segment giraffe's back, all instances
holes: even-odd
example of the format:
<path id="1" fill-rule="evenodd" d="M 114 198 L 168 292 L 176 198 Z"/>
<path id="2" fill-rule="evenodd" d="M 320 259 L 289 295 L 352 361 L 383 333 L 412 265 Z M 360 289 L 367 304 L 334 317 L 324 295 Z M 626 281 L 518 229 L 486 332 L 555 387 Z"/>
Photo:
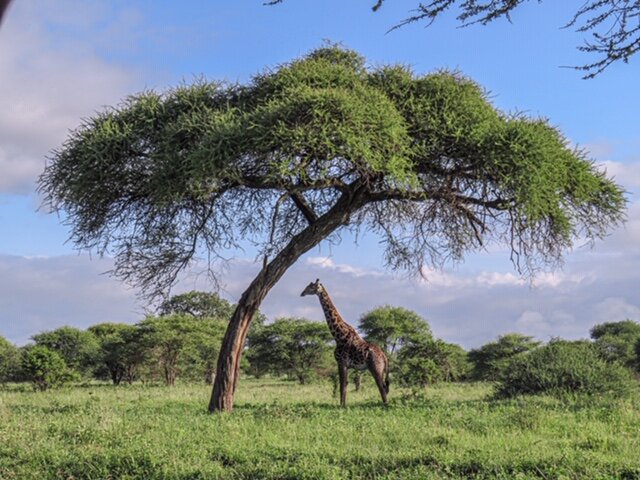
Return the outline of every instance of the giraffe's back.
<path id="1" fill-rule="evenodd" d="M 345 364 L 349 368 L 360 370 L 364 370 L 368 368 L 369 362 L 382 354 L 383 357 L 385 355 L 378 346 L 367 342 L 360 338 L 358 338 L 350 342 L 346 342 L 337 346 L 335 350 L 335 357 L 338 362 Z"/>

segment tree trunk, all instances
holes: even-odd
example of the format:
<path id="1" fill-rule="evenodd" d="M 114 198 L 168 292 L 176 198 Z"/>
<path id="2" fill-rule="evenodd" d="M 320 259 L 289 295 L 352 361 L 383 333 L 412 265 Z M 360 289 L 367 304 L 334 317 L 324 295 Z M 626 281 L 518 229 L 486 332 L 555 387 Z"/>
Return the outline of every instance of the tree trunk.
<path id="1" fill-rule="evenodd" d="M 360 187 L 354 187 L 353 191 L 343 194 L 332 208 L 291 239 L 289 243 L 278 253 L 271 262 L 264 266 L 241 297 L 226 330 L 219 354 L 215 379 L 209 407 L 210 412 L 221 411 L 232 412 L 234 396 L 239 374 L 240 359 L 253 316 L 270 290 L 275 285 L 290 266 L 302 255 L 317 245 L 339 227 L 348 223 L 350 214 L 365 203 L 364 190 Z"/>

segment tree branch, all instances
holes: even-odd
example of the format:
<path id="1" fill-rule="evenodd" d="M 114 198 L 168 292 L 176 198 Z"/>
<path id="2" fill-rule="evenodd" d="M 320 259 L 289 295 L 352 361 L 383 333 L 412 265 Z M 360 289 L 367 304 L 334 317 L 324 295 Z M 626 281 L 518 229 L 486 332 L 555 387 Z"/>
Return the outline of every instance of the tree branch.
<path id="1" fill-rule="evenodd" d="M 313 224 L 318 218 L 317 214 L 313 210 L 309 205 L 303 196 L 300 192 L 292 192 L 288 194 L 296 206 L 302 213 L 305 217 L 309 224 Z"/>

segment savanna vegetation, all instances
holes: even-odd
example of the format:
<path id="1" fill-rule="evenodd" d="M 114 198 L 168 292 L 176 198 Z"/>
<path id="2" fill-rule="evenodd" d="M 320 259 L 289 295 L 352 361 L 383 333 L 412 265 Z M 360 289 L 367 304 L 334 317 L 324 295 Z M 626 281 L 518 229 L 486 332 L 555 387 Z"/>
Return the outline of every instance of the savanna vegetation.
<path id="1" fill-rule="evenodd" d="M 510 333 L 470 352 L 434 336 L 425 318 L 398 306 L 383 306 L 363 314 L 356 326 L 366 340 L 382 346 L 389 358 L 393 394 L 388 409 L 378 403 L 370 376 L 354 376 L 355 393 L 347 410 L 337 408 L 332 340 L 326 325 L 301 318 L 264 319 L 259 304 L 296 259 L 326 239 L 365 229 L 380 236 L 389 268 L 417 271 L 497 242 L 508 246 L 516 269 L 532 276 L 541 265 L 555 266 L 576 239 L 596 240 L 624 220 L 624 192 L 545 120 L 498 111 L 479 84 L 454 72 L 417 75 L 406 66 L 369 67 L 358 53 L 329 46 L 257 76 L 245 85 L 202 82 L 159 93 L 148 90 L 86 120 L 53 155 L 38 184 L 46 207 L 64 214 L 76 247 L 114 255 L 114 274 L 155 299 L 167 292 L 181 272 L 204 252 L 215 282 L 222 251 L 250 240 L 263 260 L 261 269 L 234 306 L 214 294 L 191 292 L 170 298 L 135 325 L 102 323 L 83 330 L 71 327 L 35 333 L 30 344 L 19 348 L 0 340 L 0 478 L 126 479 L 391 478 L 632 478 L 640 475 L 637 456 L 639 336 L 631 321 L 594 325 L 591 340 L 541 342 L 521 334 Z M 231 412 L 240 373 L 245 377 L 234 415 L 208 415 L 203 405 L 207 384 L 214 384 L 208 411 Z"/>
<path id="2" fill-rule="evenodd" d="M 84 330 L 66 327 L 33 335 L 31 344 L 19 348 L 0 338 L 0 478 L 84 479 L 137 478 L 161 479 L 338 478 L 640 478 L 640 461 L 634 453 L 640 446 L 640 390 L 637 382 L 640 347 L 640 330 L 634 321 L 609 322 L 592 327 L 590 340 L 570 341 L 555 339 L 545 344 L 523 334 L 506 334 L 470 352 L 434 337 L 427 321 L 416 313 L 400 307 L 383 306 L 364 313 L 356 325 L 365 338 L 382 346 L 390 357 L 392 376 L 391 402 L 386 409 L 379 402 L 376 388 L 368 373 L 358 379 L 346 410 L 338 407 L 331 336 L 326 324 L 299 318 L 282 318 L 269 322 L 261 315 L 245 346 L 243 387 L 233 416 L 208 415 L 203 405 L 214 371 L 214 362 L 233 306 L 216 295 L 194 291 L 171 298 L 158 309 L 158 316 L 148 316 L 135 325 L 99 324 Z"/>
<path id="3" fill-rule="evenodd" d="M 204 407 L 210 388 L 203 384 L 180 384 L 172 388 L 138 383 L 116 387 L 100 383 L 36 393 L 18 386 L 0 391 L 0 479 L 74 479 L 78 480 L 141 479 L 185 480 L 200 479 L 457 479 L 461 478 L 508 479 L 634 479 L 640 477 L 639 397 L 615 398 L 607 396 L 557 398 L 545 395 L 493 400 L 491 385 L 484 383 L 440 383 L 431 387 L 418 397 L 395 386 L 388 409 L 381 406 L 375 384 L 364 376 L 360 392 L 350 392 L 350 407 L 340 410 L 327 382 L 300 383 L 270 378 L 244 379 L 233 415 L 209 415 Z"/>
<path id="4" fill-rule="evenodd" d="M 71 230 L 70 239 L 77 248 L 113 256 L 113 274 L 153 298 L 165 295 L 181 272 L 199 258 L 207 258 L 212 283 L 221 278 L 219 263 L 226 252 L 249 242 L 262 260 L 262 267 L 241 296 L 227 324 L 218 355 L 209 410 L 231 412 L 250 327 L 264 298 L 286 272 L 302 255 L 329 238 L 365 230 L 379 237 L 387 267 L 419 274 L 425 266 L 439 266 L 495 243 L 508 247 L 515 267 L 522 273 L 533 275 L 540 266 L 556 266 L 576 239 L 591 241 L 602 237 L 623 221 L 626 202 L 622 189 L 545 119 L 499 111 L 481 86 L 458 73 L 442 71 L 421 75 L 402 65 L 369 66 L 359 53 L 330 45 L 257 75 L 243 85 L 202 81 L 161 92 L 145 91 L 85 120 L 54 153 L 39 180 L 39 191 L 46 209 L 61 213 Z M 179 354 L 157 351 L 155 355 L 164 357 L 165 381 L 171 384 Z M 388 337 L 388 341 L 400 349 L 405 339 Z"/>

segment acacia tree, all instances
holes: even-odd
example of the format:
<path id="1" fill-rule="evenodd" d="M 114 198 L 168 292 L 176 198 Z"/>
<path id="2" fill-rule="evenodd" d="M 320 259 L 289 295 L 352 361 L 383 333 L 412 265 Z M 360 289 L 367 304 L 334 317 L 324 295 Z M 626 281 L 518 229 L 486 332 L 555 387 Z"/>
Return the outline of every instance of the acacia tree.
<path id="1" fill-rule="evenodd" d="M 640 340 L 640 323 L 628 319 L 617 322 L 608 322 L 596 325 L 590 330 L 590 335 L 597 347 L 608 361 L 616 361 L 621 363 L 631 369 L 635 369 L 636 365 L 636 357 L 635 346 Z"/>
<path id="2" fill-rule="evenodd" d="M 490 381 L 498 380 L 508 366 L 513 357 L 529 352 L 539 346 L 540 342 L 529 336 L 517 333 L 509 333 L 500 336 L 494 341 L 488 343 L 477 349 L 474 349 L 469 352 L 468 357 L 473 366 L 472 377 L 477 380 Z"/>
<path id="3" fill-rule="evenodd" d="M 92 326 L 88 329 L 98 340 L 100 347 L 99 357 L 103 367 L 114 385 L 119 385 L 122 380 L 132 383 L 139 367 L 145 361 L 146 353 L 141 341 L 141 332 L 136 326 L 119 323 L 102 323 Z"/>
<path id="4" fill-rule="evenodd" d="M 65 326 L 49 331 L 45 331 L 32 336 L 32 339 L 36 345 L 43 346 L 60 354 L 69 368 L 83 374 L 87 374 L 100 362 L 100 348 L 98 340 L 92 332 L 83 330 L 69 326 Z"/>
<path id="5" fill-rule="evenodd" d="M 162 302 L 158 310 L 159 315 L 182 314 L 190 315 L 200 319 L 207 318 L 212 318 L 221 319 L 226 321 L 230 318 L 233 312 L 233 307 L 229 302 L 213 292 L 192 291 L 176 295 Z"/>
<path id="6" fill-rule="evenodd" d="M 495 110 L 481 87 L 461 75 L 444 72 L 418 76 L 402 65 L 368 69 L 359 54 L 331 46 L 315 50 L 303 58 L 257 76 L 244 86 L 203 82 L 158 93 L 149 91 L 127 98 L 123 104 L 86 120 L 54 154 L 38 183 L 46 208 L 64 213 L 76 247 L 114 255 L 114 274 L 151 295 L 164 293 L 175 281 L 176 275 L 203 253 L 209 258 L 211 278 L 216 281 L 216 255 L 241 241 L 252 240 L 263 257 L 263 266 L 242 295 L 231 318 L 219 354 L 210 410 L 232 410 L 241 356 L 252 317 L 271 288 L 298 258 L 321 242 L 349 230 L 367 229 L 381 236 L 387 266 L 420 272 L 424 264 L 440 265 L 446 259 L 458 259 L 492 241 L 503 241 L 511 246 L 512 259 L 523 273 L 532 272 L 540 265 L 554 265 L 576 236 L 594 240 L 622 220 L 625 203 L 622 191 L 587 159 L 584 152 L 571 149 L 561 134 L 544 120 L 508 115 Z"/>
<path id="7" fill-rule="evenodd" d="M 432 335 L 430 327 L 426 320 L 419 316 L 416 312 L 400 307 L 394 307 L 386 305 L 376 308 L 362 315 L 359 321 L 358 329 L 362 332 L 366 340 L 379 344 L 389 355 L 394 356 L 397 349 L 415 340 L 431 339 Z"/>
<path id="8" fill-rule="evenodd" d="M 254 371 L 259 375 L 268 372 L 278 375 L 285 374 L 298 380 L 300 384 L 305 384 L 312 378 L 315 370 L 320 370 L 325 367 L 330 356 L 330 348 L 329 343 L 332 339 L 331 333 L 326 327 L 325 323 L 314 322 L 301 318 L 279 318 L 273 323 L 262 328 L 258 332 L 249 334 L 249 349 L 247 355 Z"/>
<path id="9" fill-rule="evenodd" d="M 18 348 L 2 336 L 0 334 L 0 384 L 10 380 L 17 376 L 20 366 L 20 352 Z"/>

